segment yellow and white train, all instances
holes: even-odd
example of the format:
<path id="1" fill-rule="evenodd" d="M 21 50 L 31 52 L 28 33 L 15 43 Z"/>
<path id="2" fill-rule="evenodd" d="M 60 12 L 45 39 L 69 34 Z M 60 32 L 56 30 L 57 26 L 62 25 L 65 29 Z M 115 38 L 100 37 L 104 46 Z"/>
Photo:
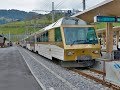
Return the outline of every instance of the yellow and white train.
<path id="1" fill-rule="evenodd" d="M 26 46 L 29 50 L 33 51 L 51 60 L 54 59 L 56 59 L 60 61 L 61 62 L 61 66 L 68 67 L 86 67 L 94 65 L 95 59 L 100 57 L 100 49 L 101 47 L 99 43 L 98 38 L 95 31 L 94 26 L 90 25 L 86 25 L 88 24 L 84 21 L 80 19 L 72 17 L 63 17 L 54 23 L 42 29 L 36 33 L 35 33 L 29 37 L 24 40 L 24 42 Z"/>

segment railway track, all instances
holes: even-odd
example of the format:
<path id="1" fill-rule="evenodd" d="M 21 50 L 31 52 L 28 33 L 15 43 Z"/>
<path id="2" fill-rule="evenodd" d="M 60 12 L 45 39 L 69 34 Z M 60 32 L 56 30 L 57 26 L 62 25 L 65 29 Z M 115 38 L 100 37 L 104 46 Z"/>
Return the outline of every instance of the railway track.
<path id="1" fill-rule="evenodd" d="M 120 86 L 118 86 L 110 82 L 107 82 L 105 79 L 105 73 L 104 72 L 93 69 L 89 68 L 89 69 L 82 70 L 80 69 L 76 69 L 68 68 L 68 69 L 73 71 L 85 77 L 95 81 L 101 84 L 106 86 L 107 87 L 108 87 L 113 90 L 120 90 Z"/>

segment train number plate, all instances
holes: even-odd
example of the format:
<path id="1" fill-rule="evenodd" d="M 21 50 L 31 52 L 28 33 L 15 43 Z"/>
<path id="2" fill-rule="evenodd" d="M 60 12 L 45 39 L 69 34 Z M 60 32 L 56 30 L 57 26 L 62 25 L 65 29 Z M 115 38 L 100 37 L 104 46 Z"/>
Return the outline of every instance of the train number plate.
<path id="1" fill-rule="evenodd" d="M 78 55 L 77 60 L 91 60 L 91 56 L 79 56 Z"/>

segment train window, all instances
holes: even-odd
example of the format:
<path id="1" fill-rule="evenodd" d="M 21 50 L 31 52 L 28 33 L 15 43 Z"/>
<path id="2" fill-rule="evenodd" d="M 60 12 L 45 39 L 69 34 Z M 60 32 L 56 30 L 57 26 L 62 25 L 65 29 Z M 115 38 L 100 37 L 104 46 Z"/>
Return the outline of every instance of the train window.
<path id="1" fill-rule="evenodd" d="M 42 36 L 40 36 L 40 42 L 42 42 Z"/>
<path id="2" fill-rule="evenodd" d="M 43 42 L 43 35 L 41 35 L 41 42 Z"/>
<path id="3" fill-rule="evenodd" d="M 48 32 L 44 32 L 46 33 L 41 34 L 39 38 L 37 40 L 40 42 L 48 42 Z"/>
<path id="4" fill-rule="evenodd" d="M 55 41 L 57 42 L 61 42 L 62 40 L 61 34 L 60 27 L 56 28 L 55 29 Z"/>
<path id="5" fill-rule="evenodd" d="M 48 32 L 45 32 L 42 36 L 42 42 L 48 42 Z"/>
<path id="6" fill-rule="evenodd" d="M 39 42 L 42 42 L 40 40 L 40 36 L 38 39 Z"/>
<path id="7" fill-rule="evenodd" d="M 97 42 L 97 37 L 95 32 L 93 28 L 89 28 L 88 32 L 87 33 L 87 40 L 95 42 Z"/>
<path id="8" fill-rule="evenodd" d="M 46 36 L 44 32 L 43 37 L 43 42 L 45 42 L 45 38 Z"/>
<path id="9" fill-rule="evenodd" d="M 39 38 L 37 36 L 37 42 L 39 42 Z"/>
<path id="10" fill-rule="evenodd" d="M 86 25 L 86 22 L 80 19 L 72 18 L 65 18 L 62 23 L 62 24 L 73 25 Z"/>
<path id="11" fill-rule="evenodd" d="M 46 35 L 45 40 L 47 43 L 48 41 L 48 33 L 47 31 L 45 37 Z"/>
<path id="12" fill-rule="evenodd" d="M 48 32 L 46 32 L 37 37 L 37 42 L 48 42 Z"/>
<path id="13" fill-rule="evenodd" d="M 95 32 L 94 28 L 88 27 L 82 27 L 84 28 L 78 27 L 66 27 L 65 29 L 64 27 L 65 39 L 67 45 L 68 45 L 72 44 L 70 45 L 77 44 L 94 44 L 98 43 L 97 37 Z"/>
<path id="14" fill-rule="evenodd" d="M 41 36 L 37 37 L 37 42 L 40 42 L 40 37 Z"/>

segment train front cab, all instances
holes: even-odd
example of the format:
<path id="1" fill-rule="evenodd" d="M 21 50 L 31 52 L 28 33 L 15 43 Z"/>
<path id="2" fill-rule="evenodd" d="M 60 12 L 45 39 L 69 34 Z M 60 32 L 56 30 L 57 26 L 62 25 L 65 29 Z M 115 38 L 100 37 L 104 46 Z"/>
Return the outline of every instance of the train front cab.
<path id="1" fill-rule="evenodd" d="M 64 58 L 61 62 L 61 66 L 66 67 L 88 67 L 93 65 L 95 61 L 95 59 L 100 57 L 100 45 L 98 39 L 98 38 L 95 31 L 93 26 L 85 25 L 87 26 L 70 25 L 72 26 L 68 25 L 69 26 L 65 25 L 67 26 L 61 26 L 61 32 L 62 40 L 64 51 L 64 55 L 63 59 Z"/>

